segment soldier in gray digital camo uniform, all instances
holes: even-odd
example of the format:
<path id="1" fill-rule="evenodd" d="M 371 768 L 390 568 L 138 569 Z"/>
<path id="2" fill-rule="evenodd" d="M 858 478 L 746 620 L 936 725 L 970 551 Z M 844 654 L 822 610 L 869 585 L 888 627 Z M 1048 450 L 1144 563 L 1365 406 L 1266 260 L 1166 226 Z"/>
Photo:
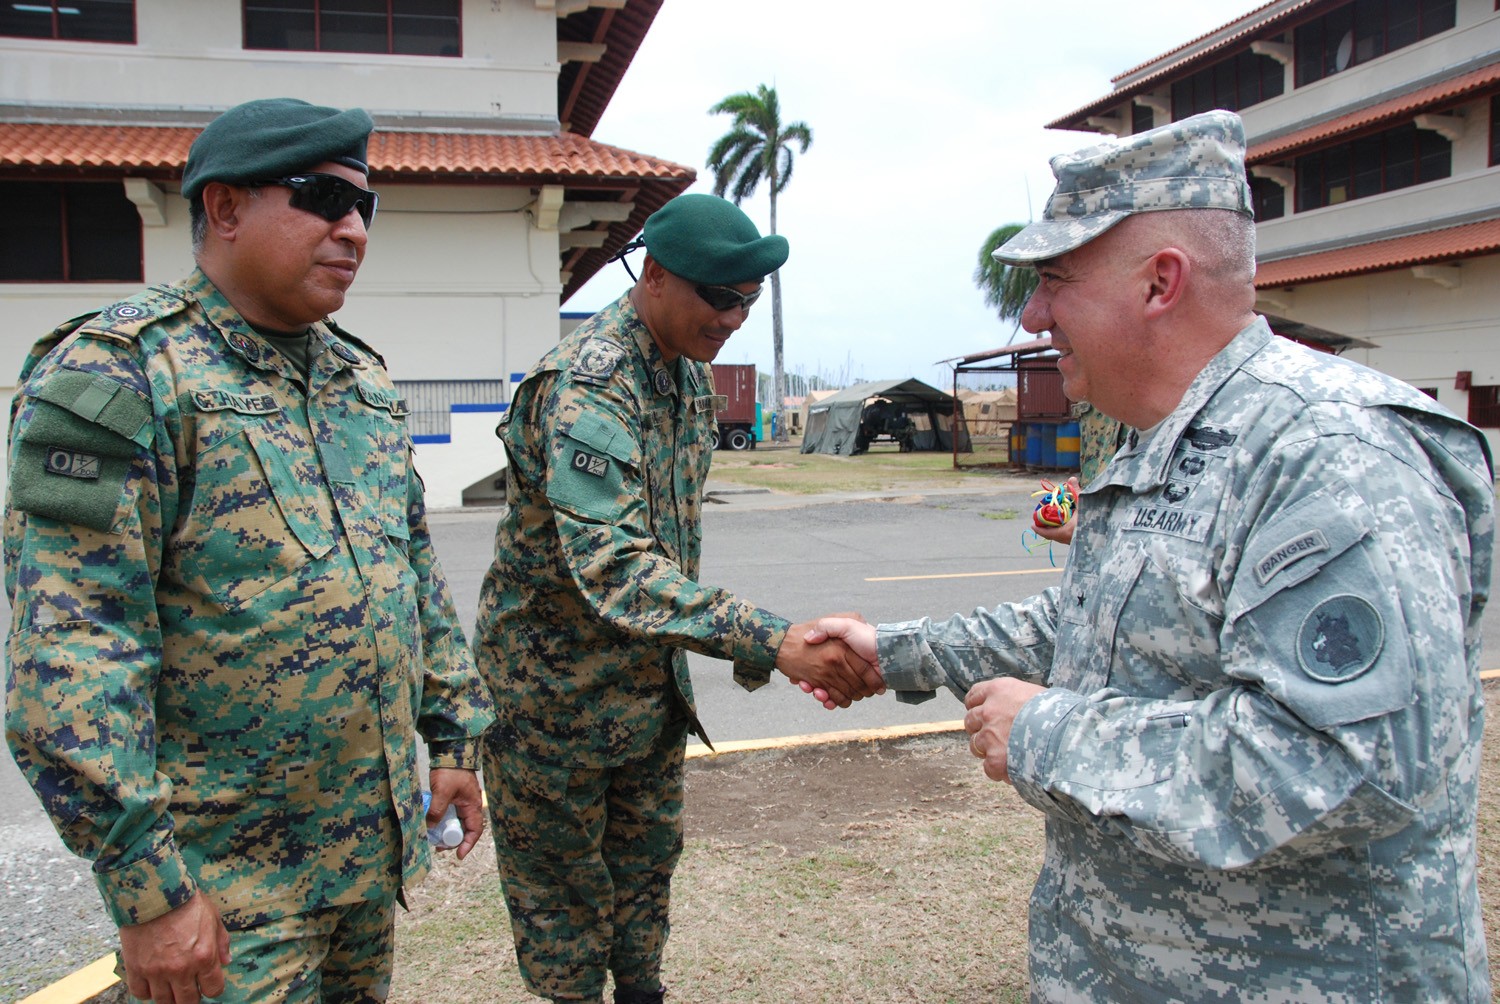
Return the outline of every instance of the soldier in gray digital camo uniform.
<path id="1" fill-rule="evenodd" d="M 1067 392 L 1133 428 L 1129 443 L 1084 491 L 1070 561 L 1060 587 L 966 617 L 869 626 L 830 620 L 825 626 L 875 657 L 892 689 L 965 694 L 974 754 L 1047 816 L 1047 853 L 1029 910 L 1034 1001 L 1487 1002 L 1491 997 L 1476 877 L 1476 804 L 1482 717 L 1479 622 L 1491 578 L 1494 492 L 1485 439 L 1418 391 L 1385 375 L 1277 338 L 1253 311 L 1253 233 L 1239 118 L 1213 111 L 1052 161 L 1058 184 L 1044 217 L 994 253 L 1007 264 L 1036 264 L 1041 281 L 1022 318 L 1028 332 L 1051 331 Z"/>
<path id="2" fill-rule="evenodd" d="M 825 680 L 842 706 L 880 686 L 875 671 L 837 646 L 810 647 L 803 641 L 806 628 L 698 581 L 703 493 L 711 458 L 716 405 L 709 362 L 745 320 L 767 274 L 780 267 L 789 253 L 784 237 L 762 236 L 744 213 L 723 198 L 696 194 L 677 197 L 646 220 L 642 274 L 634 287 L 563 340 L 523 380 L 498 431 L 508 453 L 508 508 L 497 529 L 495 561 L 483 584 L 475 643 L 477 662 L 497 705 L 498 723 L 485 738 L 483 773 L 521 973 L 533 994 L 561 1001 L 599 1001 L 612 972 L 617 1003 L 661 1001 L 661 953 L 667 937 L 670 878 L 681 850 L 684 736 L 704 733 L 695 716 L 686 649 L 735 661 L 735 679 L 754 690 L 778 667 L 793 680 Z"/>
<path id="3" fill-rule="evenodd" d="M 278 98 L 239 105 L 210 123 L 191 148 L 182 185 L 194 222 L 195 272 L 67 324 L 37 344 L 23 371 L 11 419 L 4 583 L 12 606 L 6 722 L 9 745 L 68 847 L 91 860 L 104 905 L 119 928 L 124 977 L 133 996 L 163 1001 L 361 1001 L 386 998 L 390 976 L 395 897 L 430 868 L 414 739 L 428 739 L 433 816 L 457 803 L 470 848 L 482 832 L 477 736 L 492 718 L 429 537 L 402 404 L 376 353 L 325 318 L 340 306 L 363 258 L 376 195 L 364 190 L 370 116 Z"/>

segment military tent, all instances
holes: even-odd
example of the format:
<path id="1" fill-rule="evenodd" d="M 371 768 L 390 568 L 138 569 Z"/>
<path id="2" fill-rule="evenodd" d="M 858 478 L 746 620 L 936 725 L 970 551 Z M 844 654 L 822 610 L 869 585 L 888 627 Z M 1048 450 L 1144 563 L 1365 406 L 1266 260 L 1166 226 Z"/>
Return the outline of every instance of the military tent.
<path id="1" fill-rule="evenodd" d="M 865 451 L 872 442 L 885 439 L 898 443 L 903 450 L 951 451 L 954 447 L 954 397 L 915 379 L 870 382 L 858 384 L 811 404 L 801 452 L 851 456 Z M 957 434 L 959 452 L 971 452 L 969 436 L 960 412 Z"/>

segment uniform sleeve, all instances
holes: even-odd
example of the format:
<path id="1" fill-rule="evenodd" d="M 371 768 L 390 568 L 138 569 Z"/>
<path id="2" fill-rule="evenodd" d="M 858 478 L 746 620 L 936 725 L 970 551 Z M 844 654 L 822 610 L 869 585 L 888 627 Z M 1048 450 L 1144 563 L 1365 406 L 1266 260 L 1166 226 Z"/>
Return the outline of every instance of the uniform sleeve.
<path id="1" fill-rule="evenodd" d="M 701 585 L 684 575 L 676 562 L 661 552 L 652 530 L 647 475 L 634 408 L 616 384 L 594 385 L 560 378 L 536 398 L 528 420 L 541 429 L 546 468 L 542 475 L 570 576 L 596 615 L 623 634 L 735 661 L 738 679 L 763 678 L 774 665 L 776 653 L 789 625 L 787 620 L 739 599 L 723 589 Z"/>
<path id="2" fill-rule="evenodd" d="M 1055 586 L 1030 599 L 937 622 L 929 618 L 878 625 L 877 655 L 886 684 L 904 703 L 917 703 L 930 698 L 939 687 L 947 687 L 961 702 L 973 684 L 995 677 L 1015 677 L 1036 683 L 1044 682 L 1053 659 L 1058 591 Z"/>
<path id="3" fill-rule="evenodd" d="M 196 884 L 174 842 L 169 780 L 156 771 L 155 696 L 163 652 L 154 589 L 162 561 L 163 513 L 176 511 L 175 460 L 155 420 L 145 378 L 124 348 L 82 339 L 20 389 L 13 417 L 9 447 L 10 493 L 5 522 L 5 583 L 13 617 L 6 651 L 11 674 L 6 703 L 6 736 L 16 760 L 69 849 L 90 860 L 105 906 L 116 925 L 142 924 L 190 900 Z"/>
<path id="4" fill-rule="evenodd" d="M 421 484 L 413 466 L 408 486 L 408 528 L 410 536 L 409 558 L 419 583 L 418 606 L 422 631 L 424 668 L 423 691 L 418 725 L 429 746 L 429 766 L 479 769 L 479 737 L 494 719 L 493 705 L 474 665 L 473 656 L 457 620 L 456 609 L 447 580 L 435 556 L 429 532 Z"/>
<path id="5" fill-rule="evenodd" d="M 1011 778 L 1021 796 L 1043 810 L 1088 824 L 1172 862 L 1216 868 L 1244 867 L 1285 846 L 1316 855 L 1382 838 L 1408 826 L 1423 805 L 1444 797 L 1449 778 L 1478 747 L 1475 647 L 1465 642 L 1488 582 L 1475 586 L 1473 552 L 1490 546 L 1488 533 L 1475 538 L 1473 528 L 1493 524 L 1492 492 L 1477 469 L 1464 472 L 1470 483 L 1458 496 L 1411 457 L 1349 436 L 1316 436 L 1266 460 L 1251 496 L 1261 500 L 1227 539 L 1244 542 L 1225 587 L 1225 618 L 1218 642 L 1225 684 L 1198 700 L 1150 701 L 1109 689 L 1086 695 L 1053 688 L 1027 703 L 1017 718 L 1008 749 Z"/>

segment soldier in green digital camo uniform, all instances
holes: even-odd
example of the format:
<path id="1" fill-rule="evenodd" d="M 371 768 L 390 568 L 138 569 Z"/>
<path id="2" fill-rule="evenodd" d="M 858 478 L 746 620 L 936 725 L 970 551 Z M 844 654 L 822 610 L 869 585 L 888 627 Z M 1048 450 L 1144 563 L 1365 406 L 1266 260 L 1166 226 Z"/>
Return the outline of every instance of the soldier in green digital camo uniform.
<path id="1" fill-rule="evenodd" d="M 508 509 L 498 525 L 495 561 L 483 584 L 475 644 L 478 665 L 497 703 L 498 722 L 484 741 L 484 776 L 520 970 L 531 992 L 556 1000 L 599 1001 L 612 971 L 617 1003 L 661 1001 L 660 958 L 667 934 L 670 877 L 681 849 L 684 735 L 703 732 L 696 718 L 684 649 L 735 660 L 735 678 L 750 690 L 768 681 L 773 665 L 795 680 L 826 680 L 841 706 L 880 687 L 874 671 L 838 646 L 808 647 L 805 629 L 695 579 L 699 569 L 702 493 L 711 458 L 715 405 L 709 362 L 746 317 L 764 278 L 788 257 L 785 238 L 761 235 L 746 215 L 724 199 L 693 194 L 675 198 L 646 221 L 642 275 L 631 290 L 590 319 L 545 357 L 519 386 L 498 432 L 509 455 Z"/>
<path id="2" fill-rule="evenodd" d="M 184 175 L 198 267 L 191 275 L 69 322 L 36 345 L 21 375 L 11 426 L 4 579 L 12 608 L 6 724 L 11 749 L 68 847 L 93 861 L 101 897 L 120 932 L 123 972 L 131 994 L 160 1002 L 385 1000 L 390 980 L 394 899 L 430 867 L 415 749 L 418 730 L 428 739 L 432 815 L 457 804 L 469 849 L 482 832 L 477 736 L 493 718 L 432 549 L 402 405 L 377 353 L 324 318 L 339 307 L 363 257 L 377 197 L 364 189 L 369 115 L 276 98 L 230 108 L 193 143 Z"/>
<path id="3" fill-rule="evenodd" d="M 1047 851 L 1029 909 L 1033 1001 L 1489 1002 L 1490 984 L 1477 881 L 1476 808 L 1483 711 L 1479 624 L 1490 586 L 1495 495 L 1484 437 L 1417 390 L 1389 376 L 1279 339 L 1253 311 L 1254 236 L 1239 117 L 1217 110 L 1051 161 L 1059 182 L 1044 217 L 994 252 L 1007 265 L 1036 264 L 1041 282 L 1021 318 L 1027 332 L 1051 331 L 1067 392 L 1132 427 L 1125 447 L 1085 490 L 1061 587 L 969 616 L 872 626 L 832 619 L 823 625 L 874 659 L 897 693 L 947 687 L 966 698 L 973 753 L 1047 817 Z"/>

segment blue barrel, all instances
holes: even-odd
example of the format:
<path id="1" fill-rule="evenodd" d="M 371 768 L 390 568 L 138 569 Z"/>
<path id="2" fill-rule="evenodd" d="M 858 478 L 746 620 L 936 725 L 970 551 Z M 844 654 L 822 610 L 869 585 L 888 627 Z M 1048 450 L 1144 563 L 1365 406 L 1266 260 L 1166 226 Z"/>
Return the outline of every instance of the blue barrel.
<path id="1" fill-rule="evenodd" d="M 1043 430 L 1045 426 L 1039 423 L 1032 423 L 1027 427 L 1025 450 L 1026 463 L 1030 467 L 1040 467 L 1042 462 L 1042 452 Z"/>
<path id="2" fill-rule="evenodd" d="M 1040 466 L 1045 469 L 1050 469 L 1058 466 L 1056 443 L 1057 426 L 1052 424 L 1042 425 L 1042 441 L 1040 451 L 1041 455 Z"/>
<path id="3" fill-rule="evenodd" d="M 1081 433 L 1079 422 L 1065 422 L 1058 427 L 1056 438 L 1056 458 L 1057 466 L 1069 470 L 1078 470 L 1080 465 Z"/>
<path id="4" fill-rule="evenodd" d="M 1022 423 L 1017 422 L 1011 424 L 1008 457 L 1010 464 L 1019 466 L 1024 464 L 1026 453 L 1026 426 Z"/>

